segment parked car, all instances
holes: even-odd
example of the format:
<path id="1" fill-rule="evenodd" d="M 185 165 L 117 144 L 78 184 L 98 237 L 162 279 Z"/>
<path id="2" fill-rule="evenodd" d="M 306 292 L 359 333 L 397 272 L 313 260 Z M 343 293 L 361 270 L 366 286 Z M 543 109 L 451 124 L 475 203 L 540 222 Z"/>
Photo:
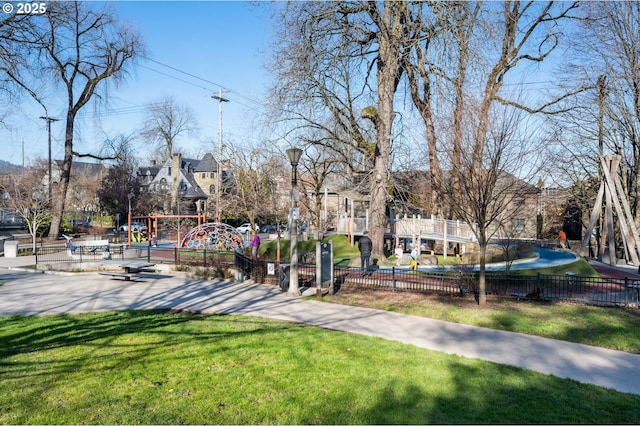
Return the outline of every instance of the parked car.
<path id="1" fill-rule="evenodd" d="M 267 225 L 263 227 L 262 226 L 261 231 L 263 233 L 275 233 L 277 228 L 275 225 Z"/>
<path id="2" fill-rule="evenodd" d="M 240 226 L 236 228 L 237 232 L 241 233 L 242 234 L 251 232 L 253 229 L 251 224 L 249 223 L 245 223 Z M 255 231 L 258 232 L 261 230 L 257 224 L 255 226 Z"/>
<path id="3" fill-rule="evenodd" d="M 147 231 L 148 229 L 149 228 L 145 225 L 141 223 L 137 222 L 132 222 L 131 224 L 131 228 L 133 232 L 138 232 Z M 124 224 L 120 226 L 119 230 L 123 232 L 127 232 L 128 230 L 128 224 Z"/>
<path id="4" fill-rule="evenodd" d="M 263 227 L 260 230 L 261 233 L 272 234 L 276 234 L 277 232 L 278 226 L 276 225 L 267 225 Z M 281 230 L 279 232 L 281 236 L 285 234 L 287 230 L 287 226 L 285 225 L 280 225 L 279 229 Z"/>

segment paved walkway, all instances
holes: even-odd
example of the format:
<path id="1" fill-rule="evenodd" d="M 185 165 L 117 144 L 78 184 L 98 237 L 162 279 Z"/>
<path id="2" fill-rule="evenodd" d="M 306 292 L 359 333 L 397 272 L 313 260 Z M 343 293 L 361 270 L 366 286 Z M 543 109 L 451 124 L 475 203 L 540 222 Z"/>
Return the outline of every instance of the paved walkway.
<path id="1" fill-rule="evenodd" d="M 640 355 L 632 354 L 516 333 L 493 330 L 389 312 L 287 297 L 275 286 L 219 281 L 194 280 L 167 274 L 150 275 L 144 279 L 128 282 L 92 273 L 72 273 L 60 274 L 27 272 L 20 267 L 34 262 L 28 258 L 8 259 L 0 257 L 0 280 L 5 284 L 0 287 L 0 315 L 34 315 L 138 309 L 175 309 L 192 311 L 266 317 L 312 325 L 329 329 L 380 337 L 446 353 L 511 365 L 560 377 L 640 395 Z"/>

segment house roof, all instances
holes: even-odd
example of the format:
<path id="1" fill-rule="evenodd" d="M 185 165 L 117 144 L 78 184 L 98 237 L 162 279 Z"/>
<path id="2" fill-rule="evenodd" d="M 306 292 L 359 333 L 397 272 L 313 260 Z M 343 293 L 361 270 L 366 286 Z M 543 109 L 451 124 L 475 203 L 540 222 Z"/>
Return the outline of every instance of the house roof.
<path id="1" fill-rule="evenodd" d="M 202 159 L 198 161 L 199 160 L 190 160 L 194 166 L 194 172 L 205 172 L 216 171 L 218 164 L 211 153 L 206 153 Z M 197 164 L 193 163 L 197 161 Z"/>
<path id="2" fill-rule="evenodd" d="M 188 188 L 186 192 L 183 196 L 185 198 L 202 199 L 206 199 L 207 196 L 197 183 L 192 175 L 188 173 L 182 173 L 184 178 L 189 184 Z"/>
<path id="3" fill-rule="evenodd" d="M 147 175 L 156 176 L 161 168 L 160 166 L 150 166 L 144 167 L 144 166 L 138 168 L 138 175 L 142 175 L 140 176 Z"/>

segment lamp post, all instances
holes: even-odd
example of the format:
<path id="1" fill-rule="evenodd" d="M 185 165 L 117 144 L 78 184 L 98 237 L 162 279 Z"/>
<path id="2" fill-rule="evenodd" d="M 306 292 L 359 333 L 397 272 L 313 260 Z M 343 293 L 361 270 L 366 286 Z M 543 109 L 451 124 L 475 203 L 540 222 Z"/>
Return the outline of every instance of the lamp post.
<path id="1" fill-rule="evenodd" d="M 218 148 L 217 171 L 216 198 L 216 222 L 221 223 L 221 214 L 220 193 L 222 182 L 221 174 L 222 172 L 221 164 L 222 158 L 222 145 L 223 147 L 222 138 L 222 102 L 229 102 L 229 100 L 222 97 L 222 90 L 220 89 L 218 95 L 211 95 L 212 98 L 219 101 L 219 144 Z"/>
<path id="2" fill-rule="evenodd" d="M 299 212 L 298 212 L 296 199 L 297 187 L 297 166 L 302 154 L 302 149 L 293 147 L 285 151 L 292 167 L 291 194 L 290 225 L 290 279 L 288 293 L 289 296 L 300 296 L 298 280 L 298 252 L 297 245 L 298 223 Z"/>
<path id="3" fill-rule="evenodd" d="M 131 236 L 132 212 L 131 201 L 134 196 L 133 192 L 128 193 L 128 218 L 127 233 L 128 237 L 127 239 L 129 249 L 131 246 Z"/>

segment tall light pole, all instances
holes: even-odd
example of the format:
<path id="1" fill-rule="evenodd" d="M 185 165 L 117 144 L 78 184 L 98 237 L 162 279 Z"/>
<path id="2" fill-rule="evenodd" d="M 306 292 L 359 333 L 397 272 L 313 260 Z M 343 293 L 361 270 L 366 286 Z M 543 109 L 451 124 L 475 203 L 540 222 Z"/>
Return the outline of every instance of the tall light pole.
<path id="1" fill-rule="evenodd" d="M 298 252 L 297 245 L 298 223 L 299 212 L 298 212 L 296 199 L 297 187 L 297 167 L 303 151 L 299 148 L 294 147 L 285 151 L 292 167 L 291 194 L 290 225 L 290 278 L 289 287 L 287 295 L 292 296 L 300 296 L 298 280 Z"/>
<path id="2" fill-rule="evenodd" d="M 221 214 L 220 193 L 221 189 L 222 181 L 221 175 L 222 171 L 221 163 L 222 159 L 222 145 L 223 147 L 222 138 L 222 103 L 230 101 L 222 96 L 222 90 L 220 89 L 218 95 L 211 95 L 212 98 L 219 101 L 219 144 L 218 148 L 217 169 L 216 199 L 216 222 L 221 223 Z"/>
<path id="3" fill-rule="evenodd" d="M 131 239 L 132 212 L 131 201 L 134 196 L 133 192 L 132 191 L 127 195 L 128 199 L 128 205 L 127 234 L 128 247 L 131 248 L 132 238 Z"/>
<path id="4" fill-rule="evenodd" d="M 38 118 L 45 120 L 47 124 L 48 138 L 48 200 L 49 206 L 51 206 L 52 200 L 52 151 L 51 146 L 52 142 L 51 137 L 51 122 L 59 121 L 59 119 L 52 118 L 48 116 L 42 116 Z"/>

